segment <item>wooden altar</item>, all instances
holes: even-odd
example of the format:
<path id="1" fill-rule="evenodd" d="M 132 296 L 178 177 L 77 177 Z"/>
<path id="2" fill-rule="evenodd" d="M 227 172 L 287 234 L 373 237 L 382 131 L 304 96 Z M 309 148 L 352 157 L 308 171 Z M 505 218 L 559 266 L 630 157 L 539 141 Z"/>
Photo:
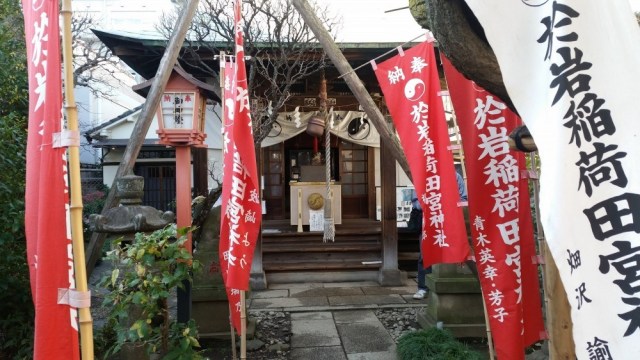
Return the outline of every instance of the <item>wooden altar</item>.
<path id="1" fill-rule="evenodd" d="M 302 182 L 292 181 L 289 183 L 291 192 L 290 201 L 290 225 L 298 225 L 298 198 L 300 193 L 301 200 L 302 220 L 302 225 L 309 225 L 310 209 L 307 200 L 312 193 L 320 193 L 326 202 L 326 182 Z M 332 205 L 334 224 L 342 224 L 342 206 L 341 199 L 342 197 L 340 184 L 332 181 L 330 187 L 333 193 L 333 200 Z"/>

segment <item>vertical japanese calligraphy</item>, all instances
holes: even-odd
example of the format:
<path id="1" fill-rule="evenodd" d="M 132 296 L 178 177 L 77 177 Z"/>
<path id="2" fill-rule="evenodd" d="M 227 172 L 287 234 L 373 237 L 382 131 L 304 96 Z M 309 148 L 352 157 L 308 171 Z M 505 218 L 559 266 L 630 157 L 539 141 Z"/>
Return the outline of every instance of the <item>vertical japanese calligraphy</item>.
<path id="1" fill-rule="evenodd" d="M 424 42 L 378 65 L 375 71 L 410 167 L 414 185 L 423 213 L 423 223 L 421 248 L 425 267 L 438 263 L 454 263 L 463 262 L 469 254 L 469 249 L 462 211 L 457 205 L 459 198 L 452 153 L 449 149 L 450 143 L 442 100 L 439 95 L 440 85 L 432 42 Z"/>
<path id="2" fill-rule="evenodd" d="M 468 177 L 469 209 L 474 252 L 498 358 L 513 359 L 523 359 L 525 348 L 540 339 L 544 331 L 537 267 L 531 260 L 536 257 L 527 180 L 520 177 L 521 172 L 527 168 L 524 154 L 508 150 L 507 134 L 520 124 L 520 120 L 498 99 L 462 76 L 446 58 L 442 57 L 447 82 L 462 137 Z"/>
<path id="3" fill-rule="evenodd" d="M 25 228 L 27 240 L 27 252 L 33 300 L 36 310 L 34 344 L 34 359 L 79 359 L 77 309 L 57 303 L 59 289 L 75 289 L 72 245 L 71 240 L 69 194 L 67 171 L 66 148 L 53 148 L 53 136 L 62 130 L 63 121 L 61 116 L 62 98 L 58 1 L 22 0 L 24 14 L 27 51 L 29 84 L 29 113 L 25 207 Z"/>
<path id="4" fill-rule="evenodd" d="M 235 65 L 222 64 L 226 69 L 224 92 L 224 101 L 225 121 L 223 128 L 223 153 L 224 159 L 223 172 L 222 211 L 220 239 L 220 264 L 232 311 L 231 316 L 234 327 L 240 333 L 240 290 L 249 290 L 249 280 L 251 265 L 261 220 L 262 212 L 258 188 L 258 178 L 252 130 L 252 123 L 250 115 L 242 32 L 243 28 L 241 6 L 241 1 L 236 1 L 234 5 L 235 31 Z"/>
<path id="5" fill-rule="evenodd" d="M 541 217 L 550 248 L 557 265 L 571 305 L 577 357 L 588 359 L 636 359 L 640 351 L 640 288 L 637 284 L 640 274 L 637 258 L 640 250 L 640 173 L 637 169 L 640 154 L 637 97 L 640 92 L 640 31 L 627 1 L 603 2 L 588 2 L 576 0 L 555 0 L 534 7 L 523 3 L 506 3 L 495 0 L 466 0 L 479 19 L 496 54 L 511 98 L 536 141 L 541 157 L 542 168 L 541 189 Z M 514 52 L 513 47 L 516 43 L 520 51 Z M 505 20 L 497 24 L 496 17 Z"/>

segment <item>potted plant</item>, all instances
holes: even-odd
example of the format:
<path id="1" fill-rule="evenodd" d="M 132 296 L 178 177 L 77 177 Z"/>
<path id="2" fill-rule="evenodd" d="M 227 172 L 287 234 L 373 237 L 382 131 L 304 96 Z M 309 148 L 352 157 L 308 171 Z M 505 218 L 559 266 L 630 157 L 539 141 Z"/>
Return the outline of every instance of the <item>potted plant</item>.
<path id="1" fill-rule="evenodd" d="M 193 320 L 186 324 L 178 323 L 168 315 L 168 302 L 172 289 L 182 285 L 184 280 L 192 280 L 192 272 L 202 269 L 200 263 L 193 260 L 190 254 L 184 247 L 189 229 L 176 230 L 176 225 L 170 225 L 162 229 L 149 233 L 136 233 L 133 243 L 124 243 L 122 239 L 113 240 L 112 249 L 106 257 L 114 262 L 114 270 L 102 280 L 102 284 L 108 291 L 102 305 L 109 308 L 109 319 L 115 327 L 116 339 L 107 352 L 107 356 L 124 350 L 129 351 L 133 349 L 143 350 L 147 355 L 154 354 L 164 359 L 197 359 L 202 357 L 196 349 L 200 347 L 197 338 L 197 331 Z"/>

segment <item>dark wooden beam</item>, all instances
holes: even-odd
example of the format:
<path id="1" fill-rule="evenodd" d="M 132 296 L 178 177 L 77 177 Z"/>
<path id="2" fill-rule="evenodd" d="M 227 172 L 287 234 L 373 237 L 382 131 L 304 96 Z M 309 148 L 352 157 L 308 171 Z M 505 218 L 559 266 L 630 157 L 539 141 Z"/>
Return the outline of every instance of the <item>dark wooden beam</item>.
<path id="1" fill-rule="evenodd" d="M 398 242 L 397 219 L 396 196 L 396 162 L 391 153 L 389 145 L 381 141 L 380 148 L 381 199 L 382 215 L 382 267 L 380 271 L 379 280 L 380 284 L 384 286 L 397 286 L 403 284 L 404 278 L 398 267 Z"/>

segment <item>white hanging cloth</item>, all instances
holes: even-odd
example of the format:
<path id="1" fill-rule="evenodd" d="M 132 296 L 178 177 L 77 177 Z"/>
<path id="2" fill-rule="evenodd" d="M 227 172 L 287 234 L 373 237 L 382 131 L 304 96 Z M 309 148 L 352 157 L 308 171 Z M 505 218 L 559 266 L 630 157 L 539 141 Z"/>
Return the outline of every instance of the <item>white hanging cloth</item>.
<path id="1" fill-rule="evenodd" d="M 372 147 L 380 147 L 380 138 L 379 134 L 375 128 L 367 118 L 365 113 L 361 111 L 335 111 L 335 115 L 333 121 L 329 121 L 328 127 L 332 134 L 348 141 L 361 145 Z M 306 127 L 309 120 L 316 112 L 299 112 L 296 110 L 288 112 L 281 112 L 278 117 L 269 135 L 261 142 L 261 147 L 266 147 L 277 144 L 293 137 L 306 130 Z"/>

